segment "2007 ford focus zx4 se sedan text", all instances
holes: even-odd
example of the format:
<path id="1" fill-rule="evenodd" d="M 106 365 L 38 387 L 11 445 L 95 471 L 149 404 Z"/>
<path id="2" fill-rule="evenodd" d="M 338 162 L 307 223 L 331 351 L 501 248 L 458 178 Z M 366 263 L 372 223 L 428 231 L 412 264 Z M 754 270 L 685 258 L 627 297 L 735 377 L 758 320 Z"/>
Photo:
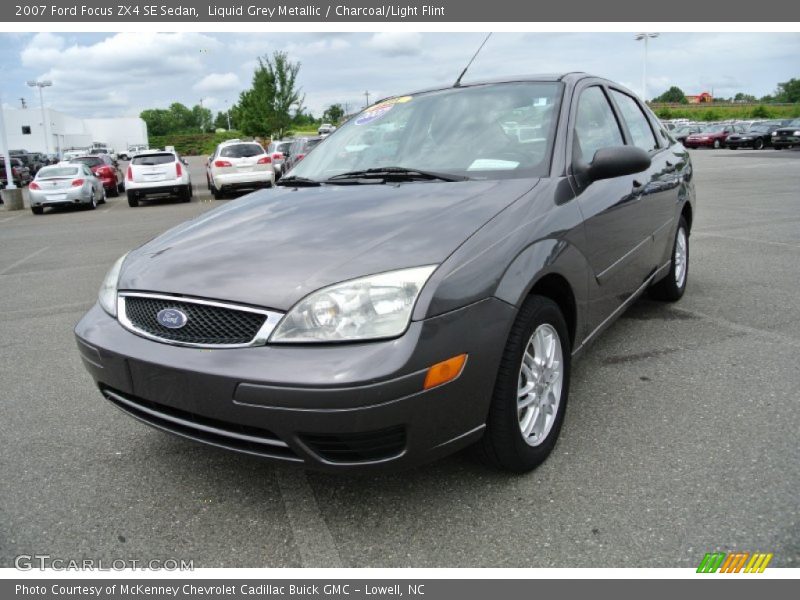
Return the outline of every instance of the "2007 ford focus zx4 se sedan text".
<path id="1" fill-rule="evenodd" d="M 566 413 L 572 360 L 641 293 L 676 302 L 687 285 L 690 234 L 695 198 L 690 156 L 642 102 L 622 86 L 583 73 L 563 75 L 521 77 L 435 89 L 385 99 L 353 117 L 322 142 L 279 181 L 279 188 L 252 193 L 174 228 L 120 258 L 106 276 L 97 303 L 75 327 L 81 357 L 105 398 L 124 412 L 156 428 L 222 448 L 327 470 L 358 470 L 416 465 L 474 444 L 479 455 L 497 468 L 521 472 L 537 467 L 553 449 Z"/>

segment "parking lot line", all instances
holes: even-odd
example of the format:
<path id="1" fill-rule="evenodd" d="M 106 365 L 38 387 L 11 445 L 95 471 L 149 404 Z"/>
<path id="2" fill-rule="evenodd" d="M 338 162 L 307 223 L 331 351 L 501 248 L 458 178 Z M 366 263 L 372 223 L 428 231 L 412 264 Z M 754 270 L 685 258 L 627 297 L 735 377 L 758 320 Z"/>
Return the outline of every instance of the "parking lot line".
<path id="1" fill-rule="evenodd" d="M 293 532 L 296 545 L 300 554 L 303 567 L 320 567 L 337 568 L 342 567 L 342 562 L 331 533 L 320 511 L 304 470 L 279 467 L 275 471 L 287 516 Z"/>
<path id="2" fill-rule="evenodd" d="M 50 248 L 49 245 L 48 247 L 44 247 L 17 261 L 4 269 L 0 270 L 0 275 L 4 275 L 27 261 L 44 252 Z"/>
<path id="3" fill-rule="evenodd" d="M 733 236 L 705 231 L 696 231 L 693 235 L 727 239 L 754 243 L 771 245 L 783 247 L 797 248 L 800 249 L 800 244 L 795 244 L 791 243 L 760 239 L 736 236 Z"/>

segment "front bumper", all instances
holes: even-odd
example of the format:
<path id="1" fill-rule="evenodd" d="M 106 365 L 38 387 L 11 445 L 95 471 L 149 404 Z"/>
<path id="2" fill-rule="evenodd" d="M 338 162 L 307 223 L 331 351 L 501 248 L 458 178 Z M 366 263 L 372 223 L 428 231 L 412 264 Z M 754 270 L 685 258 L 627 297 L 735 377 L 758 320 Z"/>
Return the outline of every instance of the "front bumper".
<path id="1" fill-rule="evenodd" d="M 91 194 L 86 193 L 82 187 L 78 187 L 55 191 L 35 190 L 28 189 L 30 205 L 36 207 L 44 207 L 63 206 L 75 204 L 87 204 L 91 202 Z"/>
<path id="2" fill-rule="evenodd" d="M 454 452 L 481 437 L 499 362 L 516 309 L 493 297 L 444 315 L 411 324 L 404 336 L 393 340 L 356 344 L 288 346 L 283 345 L 217 350 L 186 348 L 151 341 L 131 333 L 95 305 L 75 327 L 82 361 L 106 397 L 119 408 L 150 425 L 201 442 L 246 453 L 332 471 L 412 466 Z M 428 367 L 463 352 L 469 355 L 461 376 L 445 385 L 424 391 L 423 384 Z"/>
<path id="3" fill-rule="evenodd" d="M 715 140 L 711 139 L 712 140 L 687 140 L 682 144 L 687 148 L 713 147 Z M 720 141 L 720 144 L 724 143 Z"/>
<path id="4" fill-rule="evenodd" d="M 796 146 L 800 145 L 800 136 L 773 136 L 772 139 L 772 145 L 777 148 L 783 148 L 791 146 Z"/>

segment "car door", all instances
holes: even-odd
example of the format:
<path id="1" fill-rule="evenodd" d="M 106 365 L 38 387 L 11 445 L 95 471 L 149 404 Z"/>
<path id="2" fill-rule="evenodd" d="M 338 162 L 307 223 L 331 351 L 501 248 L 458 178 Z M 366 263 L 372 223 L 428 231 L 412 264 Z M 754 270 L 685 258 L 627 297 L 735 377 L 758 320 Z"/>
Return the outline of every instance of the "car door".
<path id="1" fill-rule="evenodd" d="M 630 143 L 647 151 L 651 159 L 651 166 L 647 172 L 641 174 L 640 207 L 640 215 L 647 226 L 647 230 L 653 239 L 652 252 L 647 268 L 646 276 L 662 265 L 657 264 L 664 255 L 664 247 L 666 243 L 671 243 L 677 211 L 679 181 L 678 176 L 678 166 L 682 159 L 680 153 L 670 152 L 669 147 L 671 143 L 667 134 L 661 135 L 654 122 L 647 114 L 638 100 L 626 92 L 612 87 L 610 91 L 610 95 L 618 111 L 623 126 L 627 131 Z"/>
<path id="2" fill-rule="evenodd" d="M 573 187 L 584 219 L 585 247 L 581 249 L 591 268 L 594 285 L 590 285 L 592 295 L 589 319 L 597 327 L 637 290 L 648 275 L 652 251 L 651 227 L 642 209 L 641 193 L 646 182 L 645 173 L 600 180 L 585 184 L 578 175 L 581 164 L 589 164 L 599 149 L 626 145 L 625 134 L 615 113 L 604 86 L 598 83 L 578 88 L 570 121 L 572 174 Z"/>

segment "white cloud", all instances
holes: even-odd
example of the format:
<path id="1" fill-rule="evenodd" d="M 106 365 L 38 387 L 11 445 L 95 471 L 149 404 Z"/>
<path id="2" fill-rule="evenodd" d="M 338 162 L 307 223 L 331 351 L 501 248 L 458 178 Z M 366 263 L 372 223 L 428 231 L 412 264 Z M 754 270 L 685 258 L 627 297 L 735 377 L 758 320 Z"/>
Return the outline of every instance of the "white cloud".
<path id="1" fill-rule="evenodd" d="M 203 93 L 214 93 L 234 91 L 242 87 L 240 79 L 235 73 L 229 72 L 225 73 L 212 73 L 207 75 L 197 82 L 193 87 L 194 90 Z"/>
<path id="2" fill-rule="evenodd" d="M 365 44 L 367 47 L 376 51 L 381 55 L 390 57 L 411 56 L 420 54 L 422 50 L 423 37 L 422 34 L 415 32 L 406 32 L 398 31 L 396 32 L 385 32 L 373 34 Z"/>

